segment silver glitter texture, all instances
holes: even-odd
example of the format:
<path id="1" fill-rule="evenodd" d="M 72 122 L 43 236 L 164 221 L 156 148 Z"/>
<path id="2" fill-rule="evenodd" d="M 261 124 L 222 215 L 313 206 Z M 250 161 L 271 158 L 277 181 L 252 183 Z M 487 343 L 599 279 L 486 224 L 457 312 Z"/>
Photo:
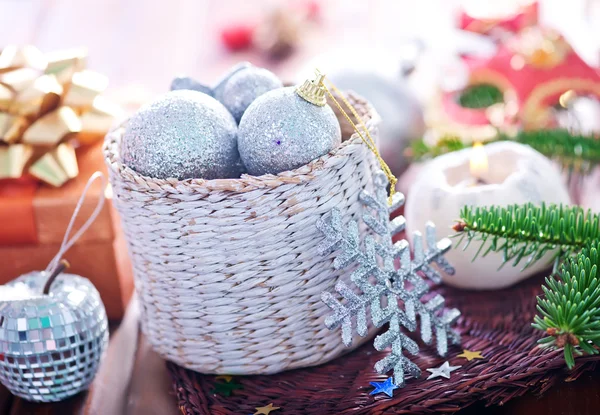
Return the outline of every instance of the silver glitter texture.
<path id="1" fill-rule="evenodd" d="M 320 107 L 308 102 L 295 93 L 295 87 L 287 87 L 270 91 L 256 99 L 248 108 L 240 121 L 238 135 L 238 147 L 243 162 L 251 175 L 274 174 L 300 167 L 338 147 L 341 142 L 341 132 L 340 125 L 332 109 L 327 105 Z"/>
<path id="2" fill-rule="evenodd" d="M 236 71 L 225 83 L 218 99 L 229 111 L 233 116 L 237 123 L 239 123 L 245 111 L 254 100 L 265 93 L 272 90 L 283 87 L 281 80 L 273 73 L 265 69 L 252 66 Z"/>
<path id="3" fill-rule="evenodd" d="M 179 90 L 166 93 L 153 102 L 142 107 L 128 122 L 122 144 L 122 159 L 127 166 L 144 175 L 157 178 L 175 178 L 181 180 L 191 178 L 218 179 L 239 177 L 243 170 L 237 147 L 237 126 L 233 118 L 223 105 L 213 98 L 200 92 L 187 90 Z"/>
<path id="4" fill-rule="evenodd" d="M 252 65 L 248 62 L 241 62 L 229 69 L 224 77 L 219 80 L 214 87 L 211 87 L 203 84 L 191 77 L 187 76 L 183 76 L 174 78 L 171 84 L 170 90 L 194 90 L 214 97 L 220 101 L 222 97 L 223 89 L 230 78 L 240 70 L 252 67 Z"/>
<path id="5" fill-rule="evenodd" d="M 184 76 L 186 77 L 178 77 L 174 78 L 171 84 L 170 90 L 192 90 L 204 93 L 208 95 L 213 96 L 213 92 L 212 88 L 201 83 L 190 77 Z"/>
<path id="6" fill-rule="evenodd" d="M 105 310 L 97 290 L 87 279 L 71 274 L 61 274 L 55 280 L 48 295 L 41 295 L 31 298 L 0 303 L 0 382 L 14 394 L 30 401 L 47 402 L 60 401 L 88 388 L 96 373 L 102 356 L 108 344 L 108 324 Z M 22 276 L 7 285 L 25 284 L 36 292 L 41 293 L 47 277 L 44 272 L 34 272 Z"/>
<path id="7" fill-rule="evenodd" d="M 241 70 L 249 68 L 253 66 L 250 62 L 243 61 L 230 68 L 229 70 L 215 85 L 212 89 L 213 91 L 212 97 L 213 95 L 217 100 L 221 101 L 224 88 L 227 83 L 231 77 Z"/>
<path id="8" fill-rule="evenodd" d="M 424 250 L 422 236 L 416 232 L 413 239 L 414 257 L 411 261 L 409 244 L 405 239 L 393 244 L 392 237 L 404 229 L 405 219 L 401 215 L 390 222 L 389 215 L 404 203 L 404 196 L 400 193 L 395 194 L 392 206 L 388 208 L 386 191 L 388 180 L 380 170 L 374 177 L 376 192 L 374 197 L 363 191 L 358 198 L 366 209 L 362 219 L 365 224 L 376 236 L 367 235 L 361 245 L 358 223 L 352 220 L 345 228 L 339 209 L 335 208 L 327 215 L 317 221 L 317 227 L 326 237 L 319 249 L 324 256 L 338 249 L 340 254 L 334 259 L 334 267 L 339 270 L 354 264 L 358 268 L 351 274 L 351 281 L 359 289 L 359 293 L 340 280 L 334 289 L 344 298 L 344 302 L 339 301 L 332 293 L 324 292 L 321 299 L 334 311 L 325 321 L 326 327 L 331 330 L 341 326 L 343 343 L 348 346 L 352 343 L 353 321 L 355 316 L 357 335 L 366 336 L 368 329 L 368 307 L 374 327 L 380 327 L 389 322 L 388 330 L 374 339 L 375 350 L 382 351 L 391 345 L 391 353 L 375 364 L 375 370 L 382 375 L 393 369 L 395 384 L 402 387 L 405 383 L 405 373 L 417 378 L 421 374 L 419 367 L 403 354 L 404 349 L 414 356 L 419 352 L 418 344 L 403 332 L 402 327 L 410 331 L 417 330 L 417 314 L 419 318 L 421 339 L 430 345 L 435 330 L 438 354 L 443 356 L 447 353 L 448 339 L 455 344 L 460 342 L 460 335 L 450 327 L 460 317 L 460 312 L 454 309 L 443 312 L 445 299 L 438 294 L 426 301 L 422 297 L 429 292 L 430 287 L 421 274 L 438 284 L 441 280 L 440 274 L 429 264 L 435 263 L 445 272 L 451 275 L 455 271 L 442 256 L 452 245 L 447 237 L 436 243 L 435 228 L 431 222 L 427 224 L 426 238 L 427 250 Z M 395 268 L 394 262 L 398 258 L 400 262 L 399 270 Z"/>

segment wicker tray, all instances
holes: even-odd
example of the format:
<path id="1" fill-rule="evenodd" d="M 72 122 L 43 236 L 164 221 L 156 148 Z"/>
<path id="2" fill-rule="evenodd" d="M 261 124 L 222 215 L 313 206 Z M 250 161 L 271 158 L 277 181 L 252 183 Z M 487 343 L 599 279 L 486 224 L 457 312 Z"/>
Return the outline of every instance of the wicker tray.
<path id="1" fill-rule="evenodd" d="M 404 389 L 395 391 L 393 399 L 383 395 L 370 396 L 370 381 L 384 381 L 386 376 L 377 375 L 373 370 L 373 364 L 382 357 L 369 343 L 351 353 L 319 367 L 289 371 L 277 375 L 235 377 L 234 381 L 243 385 L 243 389 L 234 391 L 229 398 L 212 393 L 216 381 L 214 376 L 204 375 L 184 369 L 172 363 L 168 364 L 182 414 L 224 415 L 235 414 L 254 414 L 255 408 L 272 404 L 281 408 L 272 415 L 309 414 L 327 415 L 360 414 L 414 414 L 441 411 L 449 414 L 482 399 L 489 404 L 503 403 L 512 398 L 528 392 L 543 393 L 557 381 L 568 377 L 572 379 L 595 366 L 600 356 L 585 356 L 578 359 L 576 367 L 570 372 L 566 371 L 562 352 L 538 348 L 535 343 L 541 335 L 530 327 L 535 310 L 535 297 L 540 291 L 542 275 L 505 290 L 490 292 L 471 292 L 445 287 L 439 290 L 446 298 L 449 307 L 458 307 L 463 315 L 457 326 L 463 336 L 462 348 L 454 346 L 449 349 L 448 359 L 452 365 L 463 365 L 447 380 L 440 378 L 427 381 L 425 369 L 438 366 L 445 360 L 436 356 L 434 350 L 425 346 L 415 361 L 424 372 L 419 380 L 410 379 Z M 455 356 L 463 349 L 481 350 L 486 359 L 469 361 Z"/>

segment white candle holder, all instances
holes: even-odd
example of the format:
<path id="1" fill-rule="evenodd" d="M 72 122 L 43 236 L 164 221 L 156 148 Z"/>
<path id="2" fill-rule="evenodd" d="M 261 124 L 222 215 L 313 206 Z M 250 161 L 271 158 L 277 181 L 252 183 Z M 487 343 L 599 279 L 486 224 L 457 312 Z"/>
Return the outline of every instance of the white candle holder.
<path id="1" fill-rule="evenodd" d="M 570 204 L 570 197 L 559 172 L 551 161 L 538 152 L 527 146 L 513 142 L 495 142 L 479 149 L 470 148 L 440 156 L 427 164 L 419 174 L 408 192 L 405 214 L 407 225 L 407 235 L 412 235 L 414 231 L 424 232 L 426 223 L 429 219 L 435 223 L 441 234 L 446 230 L 449 235 L 455 234 L 451 229 L 459 218 L 460 210 L 465 206 L 505 206 L 513 204 L 540 203 Z M 523 271 L 521 263 L 514 268 L 509 262 L 501 268 L 503 261 L 501 253 L 492 252 L 473 261 L 480 246 L 475 240 L 465 250 L 460 246 L 455 246 L 445 256 L 456 269 L 455 276 L 444 276 L 444 282 L 457 287 L 472 289 L 497 289 L 509 286 L 549 266 L 553 253 L 549 252 L 545 257 Z M 473 157 L 476 151 L 483 151 L 489 161 L 489 169 L 474 172 L 470 164 L 476 164 Z"/>

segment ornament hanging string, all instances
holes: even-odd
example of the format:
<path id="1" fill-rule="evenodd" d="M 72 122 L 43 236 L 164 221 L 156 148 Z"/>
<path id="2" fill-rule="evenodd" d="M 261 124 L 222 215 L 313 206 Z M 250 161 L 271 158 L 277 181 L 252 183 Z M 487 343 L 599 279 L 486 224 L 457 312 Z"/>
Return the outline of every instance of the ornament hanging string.
<path id="1" fill-rule="evenodd" d="M 57 273 L 55 272 L 61 265 L 61 261 L 62 257 L 91 225 L 100 213 L 104 205 L 105 199 L 105 191 L 107 184 L 104 174 L 100 172 L 95 172 L 89 179 L 75 208 L 66 231 L 62 242 L 58 252 L 50 262 L 46 268 L 45 272 L 55 277 Z M 102 181 L 102 191 L 100 197 L 94 210 L 86 221 L 72 237 L 70 235 L 76 219 L 87 195 L 87 193 L 92 184 L 99 179 Z"/>
<path id="2" fill-rule="evenodd" d="M 355 109 L 332 82 L 328 80 L 329 87 L 321 80 L 321 84 L 338 109 L 360 137 L 370 151 L 374 154 L 389 182 L 390 186 L 390 190 L 388 202 L 391 207 L 397 180 L 397 179 L 391 171 L 389 167 L 378 151 L 375 141 L 369 132 L 364 122 Z M 356 119 L 364 131 L 362 132 L 352 120 L 329 89 L 333 90 Z"/>

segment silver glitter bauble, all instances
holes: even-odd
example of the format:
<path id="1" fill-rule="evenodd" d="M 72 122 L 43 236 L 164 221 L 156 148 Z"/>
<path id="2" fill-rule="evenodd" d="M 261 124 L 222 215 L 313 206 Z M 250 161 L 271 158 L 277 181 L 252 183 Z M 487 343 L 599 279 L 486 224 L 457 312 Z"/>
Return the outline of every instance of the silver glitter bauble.
<path id="1" fill-rule="evenodd" d="M 182 77 L 178 77 L 174 78 L 171 84 L 170 90 L 192 90 L 204 93 L 208 95 L 213 96 L 213 92 L 212 88 L 199 82 L 192 78 L 187 76 Z"/>
<path id="2" fill-rule="evenodd" d="M 48 294 L 41 294 L 48 277 L 45 272 L 32 272 L 0 288 L 15 292 L 3 295 L 5 301 L 0 301 L 0 381 L 12 393 L 30 401 L 51 402 L 62 400 L 88 388 L 95 375 L 108 342 L 108 324 L 105 310 L 98 292 L 89 280 L 76 275 L 60 274 L 53 283 Z M 27 293 L 19 299 L 15 299 L 17 293 Z"/>
<path id="3" fill-rule="evenodd" d="M 187 90 L 179 90 L 166 93 L 153 102 L 142 107 L 127 123 L 121 149 L 123 162 L 132 169 L 144 175 L 157 178 L 174 178 L 178 179 L 199 178 L 210 179 L 239 177 L 243 170 L 237 147 L 237 126 L 233 118 L 223 105 L 213 98 L 200 92 Z"/>
<path id="4" fill-rule="evenodd" d="M 242 61 L 231 68 L 229 70 L 215 85 L 212 89 L 213 93 L 212 95 L 219 101 L 222 99 L 223 90 L 230 78 L 238 72 L 244 69 L 252 67 L 251 63 L 246 61 Z"/>
<path id="5" fill-rule="evenodd" d="M 257 98 L 263 94 L 274 89 L 283 87 L 281 80 L 273 73 L 265 69 L 251 66 L 238 71 L 231 76 L 224 85 L 222 90 L 217 98 L 229 111 L 238 124 L 248 106 Z"/>
<path id="6" fill-rule="evenodd" d="M 341 132 L 340 125 L 333 111 L 328 105 L 318 106 L 308 102 L 297 94 L 293 86 L 270 91 L 256 99 L 247 109 L 239 123 L 238 140 L 239 150 L 242 160 L 251 175 L 274 174 L 300 167 L 336 148 L 341 142 Z"/>

